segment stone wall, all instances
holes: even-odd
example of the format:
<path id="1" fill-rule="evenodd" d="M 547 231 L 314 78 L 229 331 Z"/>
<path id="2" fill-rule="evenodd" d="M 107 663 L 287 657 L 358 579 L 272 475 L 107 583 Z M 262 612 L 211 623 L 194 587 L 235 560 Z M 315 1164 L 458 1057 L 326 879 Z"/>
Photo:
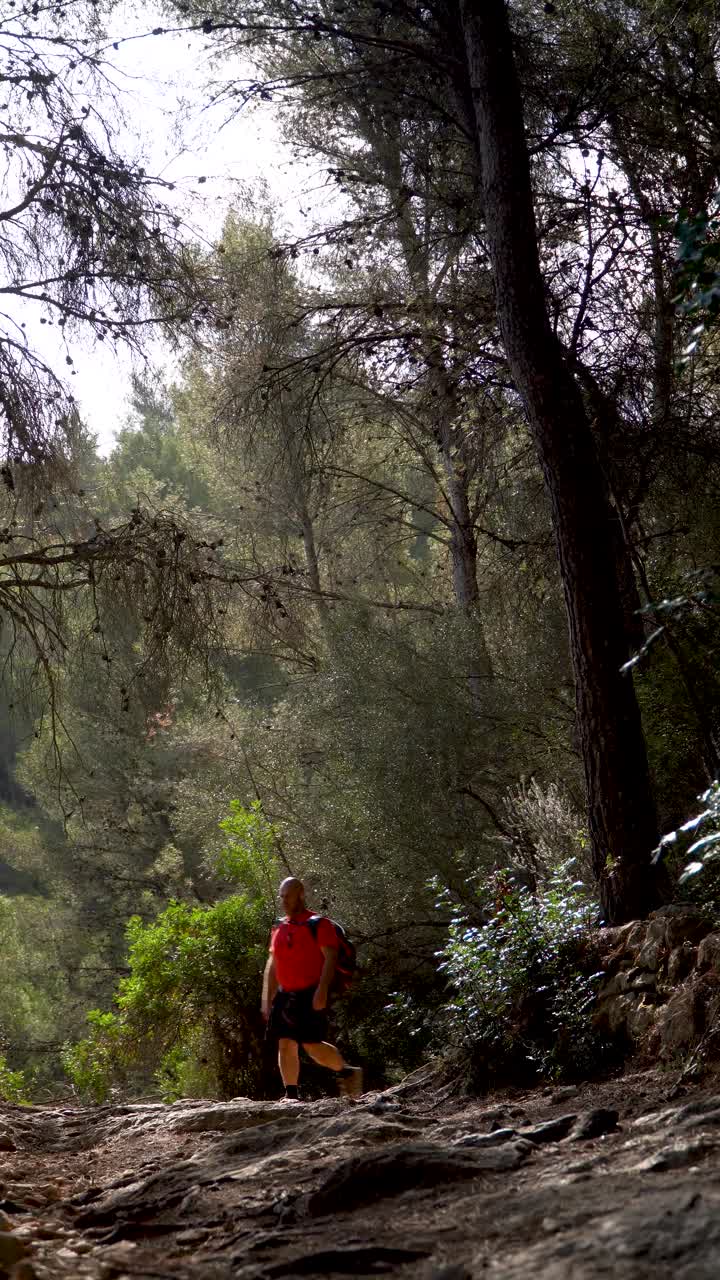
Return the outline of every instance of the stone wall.
<path id="1" fill-rule="evenodd" d="M 599 991 L 594 1022 L 599 1030 L 625 1041 L 631 1051 L 655 1060 L 673 1062 L 693 1051 L 720 1023 L 720 930 L 701 910 L 687 905 L 671 905 L 654 912 L 648 919 L 601 931 L 600 944 L 605 977 Z"/>

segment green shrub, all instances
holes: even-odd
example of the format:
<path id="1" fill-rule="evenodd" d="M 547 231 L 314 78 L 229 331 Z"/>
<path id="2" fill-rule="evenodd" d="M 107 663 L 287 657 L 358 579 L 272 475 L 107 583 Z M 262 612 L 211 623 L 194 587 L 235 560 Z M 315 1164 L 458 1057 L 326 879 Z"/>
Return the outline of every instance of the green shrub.
<path id="1" fill-rule="evenodd" d="M 0 1053 L 0 1100 L 18 1105 L 29 1105 L 30 1100 L 28 1095 L 30 1087 L 26 1079 L 24 1072 L 11 1070 L 7 1064 L 6 1057 Z"/>
<path id="2" fill-rule="evenodd" d="M 106 1099 L 113 1084 L 136 1091 L 160 1093 L 166 1100 L 189 1095 L 257 1095 L 263 1092 L 262 1023 L 259 1010 L 261 972 L 265 961 L 268 932 L 267 911 L 262 904 L 238 894 L 208 908 L 173 902 L 150 924 L 134 916 L 127 925 L 129 977 L 121 979 L 115 999 L 116 1012 L 89 1014 L 90 1036 L 65 1050 L 64 1065 L 80 1095 L 97 1102 Z"/>
<path id="3" fill-rule="evenodd" d="M 260 801 L 253 801 L 248 808 L 236 799 L 230 802 L 230 814 L 217 825 L 227 838 L 222 848 L 210 856 L 210 865 L 217 875 L 253 899 L 267 903 L 271 908 L 275 905 L 279 871 L 277 853 L 279 846 L 278 830 L 265 818 Z"/>
<path id="4" fill-rule="evenodd" d="M 107 1100 L 113 1083 L 121 1073 L 125 1028 L 117 1015 L 99 1010 L 91 1010 L 86 1017 L 91 1031 L 85 1039 L 75 1044 L 65 1044 L 61 1057 L 63 1067 L 80 1097 L 99 1104 Z"/>
<path id="5" fill-rule="evenodd" d="M 581 883 L 571 880 L 571 863 L 565 863 L 555 870 L 546 886 L 535 894 L 513 882 L 506 872 L 496 873 L 485 887 L 474 921 L 465 909 L 456 913 L 450 926 L 448 941 L 440 955 L 442 972 L 446 975 L 453 993 L 444 1015 L 451 1045 L 461 1050 L 470 1062 L 473 1083 L 482 1088 L 496 1078 L 522 1080 L 543 1076 L 558 1079 L 590 1072 L 604 1059 L 606 1049 L 592 1028 L 591 1013 L 599 977 L 590 931 L 598 909 L 585 895 Z M 446 909 L 451 896 L 442 893 L 442 906 Z"/>

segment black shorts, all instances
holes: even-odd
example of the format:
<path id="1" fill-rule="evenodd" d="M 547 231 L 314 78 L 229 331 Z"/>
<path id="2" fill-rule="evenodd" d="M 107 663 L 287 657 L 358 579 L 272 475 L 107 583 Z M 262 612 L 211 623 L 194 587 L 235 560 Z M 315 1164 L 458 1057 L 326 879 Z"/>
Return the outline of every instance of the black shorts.
<path id="1" fill-rule="evenodd" d="M 315 986 L 294 991 L 278 990 L 273 1001 L 268 1022 L 268 1033 L 273 1037 L 291 1039 L 301 1043 L 318 1043 L 328 1039 L 328 1018 L 326 1010 L 316 1011 L 311 1007 L 316 988 Z"/>

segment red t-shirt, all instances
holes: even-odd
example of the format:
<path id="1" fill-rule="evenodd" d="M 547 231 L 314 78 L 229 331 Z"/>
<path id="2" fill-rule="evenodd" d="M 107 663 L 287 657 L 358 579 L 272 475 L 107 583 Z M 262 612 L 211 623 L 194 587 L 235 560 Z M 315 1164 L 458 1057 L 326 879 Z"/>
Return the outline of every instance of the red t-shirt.
<path id="1" fill-rule="evenodd" d="M 314 914 L 306 908 L 291 919 L 287 917 L 273 927 L 270 944 L 270 949 L 275 965 L 275 971 L 279 986 L 285 990 L 298 990 L 317 985 L 322 974 L 324 959 L 321 948 L 328 947 L 337 950 L 338 942 L 335 930 L 329 919 L 321 917 L 314 932 L 305 922 Z"/>

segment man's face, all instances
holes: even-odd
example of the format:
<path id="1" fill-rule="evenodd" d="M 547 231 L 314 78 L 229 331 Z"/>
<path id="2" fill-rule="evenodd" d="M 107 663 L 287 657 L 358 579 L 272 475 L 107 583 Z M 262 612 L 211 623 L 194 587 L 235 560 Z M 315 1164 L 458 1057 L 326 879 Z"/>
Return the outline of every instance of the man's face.
<path id="1" fill-rule="evenodd" d="M 280 896 L 285 913 L 290 916 L 302 910 L 304 906 L 304 890 L 302 884 L 294 883 L 281 886 Z"/>

